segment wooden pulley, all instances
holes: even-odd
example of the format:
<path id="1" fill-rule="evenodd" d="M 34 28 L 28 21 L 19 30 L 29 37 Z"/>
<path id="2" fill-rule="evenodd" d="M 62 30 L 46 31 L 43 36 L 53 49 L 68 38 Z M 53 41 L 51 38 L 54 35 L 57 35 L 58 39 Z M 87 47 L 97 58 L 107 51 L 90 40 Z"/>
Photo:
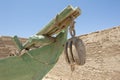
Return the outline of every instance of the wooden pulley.
<path id="1" fill-rule="evenodd" d="M 65 52 L 66 61 L 71 65 L 77 64 L 78 65 L 84 65 L 85 63 L 86 57 L 86 53 L 84 44 L 82 40 L 77 37 L 73 37 L 67 41 L 65 46 L 65 50 L 64 54 Z"/>
<path id="2" fill-rule="evenodd" d="M 72 38 L 68 39 L 68 40 L 65 45 L 65 53 L 64 51 L 66 59 L 66 60 L 71 66 L 71 70 L 74 71 L 75 67 L 75 65 L 84 65 L 86 60 L 86 52 L 85 47 L 83 42 L 80 38 L 76 37 L 75 38 L 76 33 L 74 28 L 75 26 L 75 24 L 74 17 L 71 17 L 71 23 L 69 29 L 70 34 Z"/>

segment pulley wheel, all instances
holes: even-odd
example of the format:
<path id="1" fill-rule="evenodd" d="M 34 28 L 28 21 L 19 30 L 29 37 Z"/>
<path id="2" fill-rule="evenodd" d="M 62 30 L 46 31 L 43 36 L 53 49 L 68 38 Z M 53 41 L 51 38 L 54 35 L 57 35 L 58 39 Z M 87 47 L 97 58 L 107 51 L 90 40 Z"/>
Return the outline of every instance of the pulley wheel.
<path id="1" fill-rule="evenodd" d="M 86 52 L 84 44 L 82 40 L 77 37 L 73 37 L 67 41 L 65 47 L 65 54 L 66 60 L 69 64 L 74 65 L 72 64 L 83 65 L 85 64 L 86 56 Z"/>

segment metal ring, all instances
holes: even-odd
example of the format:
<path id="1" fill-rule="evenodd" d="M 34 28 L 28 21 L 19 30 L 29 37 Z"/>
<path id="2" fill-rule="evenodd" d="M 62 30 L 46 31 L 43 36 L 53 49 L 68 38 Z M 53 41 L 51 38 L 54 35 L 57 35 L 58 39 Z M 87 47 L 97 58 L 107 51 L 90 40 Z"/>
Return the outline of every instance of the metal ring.
<path id="1" fill-rule="evenodd" d="M 70 33 L 73 38 L 76 34 L 76 33 L 74 29 L 71 31 L 70 32 Z"/>

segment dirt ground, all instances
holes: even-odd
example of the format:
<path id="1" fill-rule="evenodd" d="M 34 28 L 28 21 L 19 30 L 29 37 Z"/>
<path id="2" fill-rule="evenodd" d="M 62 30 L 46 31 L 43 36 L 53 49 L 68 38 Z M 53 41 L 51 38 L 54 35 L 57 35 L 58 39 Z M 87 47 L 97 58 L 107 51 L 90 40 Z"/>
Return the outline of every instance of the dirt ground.
<path id="1" fill-rule="evenodd" d="M 75 71 L 72 72 L 69 65 L 67 64 L 65 60 L 64 53 L 60 56 L 59 60 L 52 70 L 45 76 L 43 80 L 120 80 L 120 26 L 116 27 L 114 27 L 111 29 L 104 30 L 102 31 L 95 32 L 88 34 L 84 34 L 86 35 L 79 36 L 83 41 L 85 45 L 86 49 L 86 64 L 82 66 L 76 66 Z M 11 37 L 7 36 L 0 36 L 0 58 L 8 56 L 8 53 L 14 53 L 16 52 L 16 48 L 14 44 L 11 40 Z M 25 38 L 21 38 L 21 39 L 24 43 L 26 40 Z"/>

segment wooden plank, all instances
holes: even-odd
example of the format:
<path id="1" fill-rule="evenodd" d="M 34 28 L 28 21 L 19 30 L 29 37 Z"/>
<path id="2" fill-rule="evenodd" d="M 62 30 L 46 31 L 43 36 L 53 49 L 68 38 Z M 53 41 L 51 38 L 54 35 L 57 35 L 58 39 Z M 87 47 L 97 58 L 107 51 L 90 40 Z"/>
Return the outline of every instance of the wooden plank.
<path id="1" fill-rule="evenodd" d="M 44 28 L 35 35 L 43 35 L 41 34 L 48 35 L 53 35 L 58 33 L 62 30 L 69 26 L 71 22 L 70 18 L 72 15 L 75 19 L 76 18 L 82 13 L 79 12 L 81 12 L 79 8 L 78 7 L 76 8 L 71 7 L 73 6 L 69 6 L 66 8 L 61 12 L 54 18 L 44 27 L 46 28 Z"/>

